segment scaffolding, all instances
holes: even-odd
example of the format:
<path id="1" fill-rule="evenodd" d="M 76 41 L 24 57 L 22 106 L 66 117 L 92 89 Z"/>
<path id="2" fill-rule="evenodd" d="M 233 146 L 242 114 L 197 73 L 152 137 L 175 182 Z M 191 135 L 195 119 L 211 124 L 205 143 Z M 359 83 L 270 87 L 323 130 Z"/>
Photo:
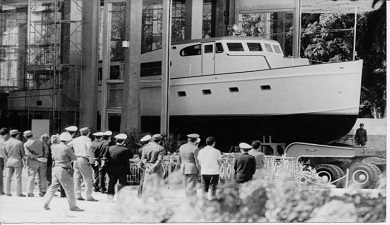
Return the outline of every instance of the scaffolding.
<path id="1" fill-rule="evenodd" d="M 82 0 L 28 0 L 27 21 L 26 69 L 25 84 L 25 88 L 26 92 L 25 96 L 28 121 L 42 117 L 42 113 L 46 113 L 50 120 L 50 133 L 60 133 L 61 129 L 61 115 L 64 113 L 74 113 L 74 119 L 73 124 L 78 124 L 78 106 L 80 87 L 79 81 L 81 73 L 81 52 L 82 4 Z M 37 96 L 50 96 L 49 101 L 52 103 L 47 107 L 41 107 L 43 103 L 40 101 L 36 101 Z"/>

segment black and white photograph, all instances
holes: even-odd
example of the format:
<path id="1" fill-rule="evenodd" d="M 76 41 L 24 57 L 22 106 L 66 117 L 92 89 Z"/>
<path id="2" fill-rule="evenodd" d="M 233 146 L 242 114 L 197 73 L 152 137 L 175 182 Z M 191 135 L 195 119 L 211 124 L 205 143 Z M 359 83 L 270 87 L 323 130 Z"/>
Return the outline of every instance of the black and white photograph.
<path id="1" fill-rule="evenodd" d="M 124 223 L 370 223 L 383 224 L 387 222 L 387 49 L 388 13 L 386 0 L 69 0 L 0 0 L 0 224 L 41 223 L 97 224 Z"/>

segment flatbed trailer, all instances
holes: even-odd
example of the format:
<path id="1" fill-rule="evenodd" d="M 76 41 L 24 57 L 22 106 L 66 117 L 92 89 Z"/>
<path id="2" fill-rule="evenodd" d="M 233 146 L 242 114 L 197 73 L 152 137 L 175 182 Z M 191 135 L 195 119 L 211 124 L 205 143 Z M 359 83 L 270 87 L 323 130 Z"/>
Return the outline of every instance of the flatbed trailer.
<path id="1" fill-rule="evenodd" d="M 337 180 L 345 175 L 346 170 L 349 170 L 348 184 L 358 186 L 362 188 L 374 188 L 380 178 L 381 174 L 385 169 L 386 161 L 383 151 L 370 148 L 353 146 L 336 146 L 315 144 L 309 143 L 295 142 L 288 145 L 284 150 L 284 155 L 288 157 L 294 157 L 298 161 L 315 169 L 320 176 L 326 176 L 330 182 Z M 341 179 L 335 183 L 336 187 L 341 187 L 345 185 L 344 181 Z"/>

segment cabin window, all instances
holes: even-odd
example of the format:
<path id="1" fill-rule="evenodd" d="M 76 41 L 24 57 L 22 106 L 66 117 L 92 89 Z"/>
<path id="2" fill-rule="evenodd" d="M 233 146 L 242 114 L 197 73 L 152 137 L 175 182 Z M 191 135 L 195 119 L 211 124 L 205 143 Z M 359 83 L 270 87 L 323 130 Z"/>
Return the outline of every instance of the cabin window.
<path id="1" fill-rule="evenodd" d="M 202 90 L 202 91 L 204 95 L 208 95 L 212 94 L 210 89 L 204 89 L 206 90 Z"/>
<path id="2" fill-rule="evenodd" d="M 262 48 L 260 43 L 247 43 L 249 50 L 250 51 L 262 51 Z"/>
<path id="3" fill-rule="evenodd" d="M 277 45 L 273 45 L 274 49 L 276 53 L 281 54 L 282 53 L 280 47 Z"/>
<path id="4" fill-rule="evenodd" d="M 229 51 L 244 51 L 244 49 L 242 43 L 227 43 L 227 44 Z"/>
<path id="5" fill-rule="evenodd" d="M 186 96 L 186 92 L 184 91 L 178 91 L 178 96 L 181 97 L 185 97 Z"/>
<path id="6" fill-rule="evenodd" d="M 272 48 L 270 44 L 265 43 L 265 46 L 268 52 L 273 52 Z"/>
<path id="7" fill-rule="evenodd" d="M 184 48 L 180 51 L 180 55 L 183 56 L 188 56 L 201 55 L 201 45 L 199 44 L 195 45 L 189 46 L 185 48 Z"/>
<path id="8" fill-rule="evenodd" d="M 205 53 L 213 53 L 213 45 L 204 45 L 204 49 L 205 47 L 204 52 Z"/>
<path id="9" fill-rule="evenodd" d="M 238 87 L 229 87 L 229 91 L 232 92 L 239 92 L 239 91 Z"/>
<path id="10" fill-rule="evenodd" d="M 161 75 L 162 69 L 162 61 L 157 61 L 153 62 L 141 63 L 141 69 L 140 73 L 141 77 L 153 76 L 157 75 Z"/>
<path id="11" fill-rule="evenodd" d="M 223 53 L 224 52 L 223 48 L 222 43 L 216 43 L 216 53 Z"/>

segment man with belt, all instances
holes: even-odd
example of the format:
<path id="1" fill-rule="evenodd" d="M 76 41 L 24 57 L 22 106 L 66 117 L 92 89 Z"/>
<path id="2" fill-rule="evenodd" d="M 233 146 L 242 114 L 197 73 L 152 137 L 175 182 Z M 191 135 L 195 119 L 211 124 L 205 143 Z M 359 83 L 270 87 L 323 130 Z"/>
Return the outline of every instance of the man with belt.
<path id="1" fill-rule="evenodd" d="M 162 138 L 161 134 L 156 134 L 152 136 L 152 142 L 148 145 L 143 148 L 142 162 L 145 166 L 145 174 L 143 187 L 142 194 L 146 201 L 151 195 L 157 201 L 161 196 L 159 190 L 163 176 L 163 169 L 162 164 L 163 158 L 164 148 L 160 145 Z"/>
<path id="2" fill-rule="evenodd" d="M 94 164 L 92 165 L 94 177 L 94 190 L 95 192 L 99 192 L 99 163 L 100 165 L 99 158 L 98 149 L 102 142 L 103 138 L 103 132 L 98 132 L 93 134 L 94 138 L 95 137 L 94 141 L 92 141 L 91 146 L 91 150 L 93 154 L 94 160 L 93 158 Z"/>
<path id="3" fill-rule="evenodd" d="M 48 147 L 43 141 L 39 139 L 35 139 L 32 132 L 29 130 L 23 133 L 24 137 L 28 140 L 24 144 L 24 150 L 27 157 L 28 183 L 27 181 L 27 197 L 34 197 L 33 193 L 35 182 L 35 177 L 38 172 L 38 180 L 40 193 L 39 194 L 41 197 L 44 196 L 47 190 L 47 176 L 46 172 L 47 168 L 47 159 L 49 151 Z"/>
<path id="4" fill-rule="evenodd" d="M 6 155 L 5 150 L 5 146 L 4 144 L 7 139 L 8 139 L 9 131 L 7 128 L 1 128 L 0 131 L 0 196 L 3 195 L 5 195 L 4 189 L 3 178 L 3 173 L 5 166 Z"/>
<path id="5" fill-rule="evenodd" d="M 187 197 L 190 197 L 196 195 L 196 185 L 200 170 L 198 159 L 199 148 L 196 146 L 196 142 L 199 137 L 199 134 L 191 134 L 187 135 L 188 139 L 187 143 L 180 146 L 179 151 L 179 155 L 180 169 L 184 177 L 185 191 Z"/>
<path id="6" fill-rule="evenodd" d="M 78 159 L 74 163 L 74 185 L 75 193 L 77 197 L 77 200 L 85 200 L 81 194 L 81 178 L 85 179 L 84 180 L 86 192 L 86 201 L 99 201 L 92 197 L 92 193 L 93 179 L 91 164 L 94 164 L 93 157 L 91 149 L 91 139 L 88 137 L 90 132 L 89 128 L 85 127 L 80 129 L 81 136 L 74 139 L 67 145 L 72 148 L 73 148 L 74 152 Z"/>
<path id="7" fill-rule="evenodd" d="M 110 131 L 105 131 L 103 134 L 103 140 L 97 150 L 98 150 L 98 159 L 100 163 L 99 166 L 99 172 L 100 192 L 103 193 L 107 193 L 106 185 L 106 181 L 105 176 L 106 176 L 108 167 L 107 166 L 107 160 L 105 156 L 106 152 L 107 152 L 109 147 L 115 145 L 115 141 L 114 143 L 111 139 L 112 132 Z"/>
<path id="8" fill-rule="evenodd" d="M 126 185 L 127 181 L 127 175 L 130 169 L 130 161 L 129 161 L 132 157 L 131 151 L 127 148 L 123 147 L 127 138 L 127 134 L 119 134 L 115 136 L 116 141 L 116 145 L 110 146 L 108 150 L 105 155 L 107 160 L 108 171 L 109 181 L 107 194 L 109 202 L 112 202 L 115 194 L 115 186 L 118 181 L 118 191 Z"/>
<path id="9" fill-rule="evenodd" d="M 5 142 L 5 154 L 7 159 L 6 164 L 7 169 L 8 167 L 8 172 L 6 180 L 6 189 L 5 191 L 7 196 L 12 196 L 10 192 L 11 190 L 11 178 L 15 172 L 16 184 L 16 191 L 18 197 L 26 197 L 22 193 L 22 182 L 21 177 L 24 164 L 23 160 L 25 155 L 23 145 L 23 143 L 19 140 L 17 138 L 19 131 L 15 129 L 10 131 L 10 139 Z"/>
<path id="10" fill-rule="evenodd" d="M 72 139 L 71 135 L 67 132 L 63 132 L 59 138 L 61 142 L 53 147 L 52 155 L 54 161 L 54 165 L 52 173 L 53 176 L 52 183 L 45 197 L 44 210 L 50 210 L 49 205 L 55 193 L 61 184 L 65 190 L 66 195 L 69 205 L 70 211 L 84 211 L 76 206 L 76 199 L 74 191 L 74 184 L 71 173 L 72 166 L 71 165 L 71 161 L 75 161 L 77 158 L 71 149 L 67 145 Z"/>

